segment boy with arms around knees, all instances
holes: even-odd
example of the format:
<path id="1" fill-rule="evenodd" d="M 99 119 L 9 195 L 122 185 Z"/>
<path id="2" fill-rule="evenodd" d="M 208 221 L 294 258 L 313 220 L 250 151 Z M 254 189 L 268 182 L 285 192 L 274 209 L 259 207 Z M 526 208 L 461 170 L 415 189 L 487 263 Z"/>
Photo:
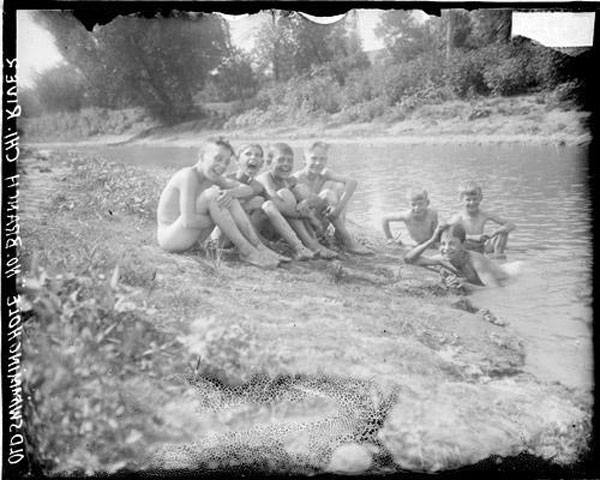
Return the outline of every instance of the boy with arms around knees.
<path id="1" fill-rule="evenodd" d="M 404 244 L 398 238 L 394 238 L 391 232 L 390 223 L 395 222 L 404 222 L 412 240 L 416 245 L 424 243 L 431 238 L 438 224 L 438 216 L 437 211 L 429 207 L 430 202 L 427 190 L 413 187 L 407 193 L 407 197 L 409 204 L 408 209 L 398 214 L 392 214 L 385 216 L 382 220 L 382 228 L 385 236 L 389 243 L 393 243 Z"/>
<path id="2" fill-rule="evenodd" d="M 352 238 L 346 227 L 346 217 L 347 205 L 357 186 L 357 181 L 348 177 L 339 174 L 327 168 L 329 145 L 321 140 L 307 146 L 304 152 L 305 164 L 304 168 L 293 174 L 298 183 L 298 192 L 300 196 L 318 207 L 319 201 L 324 202 L 324 216 L 333 224 L 336 237 L 349 252 L 359 254 L 368 254 L 373 253 Z M 326 186 L 327 182 L 340 185 L 338 189 Z"/>
<path id="3" fill-rule="evenodd" d="M 406 263 L 418 265 L 426 267 L 439 266 L 458 277 L 461 284 L 467 284 L 477 286 L 503 286 L 509 279 L 509 275 L 500 267 L 480 253 L 468 250 L 466 246 L 466 233 L 461 223 L 438 225 L 431 238 L 427 241 L 415 247 L 408 252 L 404 259 Z M 440 254 L 430 257 L 421 256 L 424 251 L 438 241 Z"/>
<path id="4" fill-rule="evenodd" d="M 169 252 L 183 252 L 190 249 L 197 243 L 206 240 L 216 225 L 236 246 L 243 260 L 259 267 L 270 268 L 277 266 L 281 257 L 262 244 L 245 213 L 241 207 L 237 198 L 248 194 L 250 187 L 229 181 L 223 176 L 234 153 L 230 144 L 222 139 L 209 139 L 204 144 L 196 164 L 177 171 L 168 182 L 161 194 L 157 210 L 157 240 L 160 247 Z"/>
<path id="5" fill-rule="evenodd" d="M 465 247 L 469 250 L 475 251 L 479 253 L 493 253 L 495 258 L 505 258 L 505 251 L 507 244 L 509 233 L 516 228 L 515 224 L 497 215 L 481 210 L 480 205 L 483 197 L 481 187 L 474 182 L 470 181 L 463 184 L 459 187 L 459 196 L 462 201 L 464 206 L 463 210 L 452 217 L 451 223 L 461 223 L 465 229 L 466 235 Z M 484 233 L 484 229 L 485 225 L 488 220 L 499 225 L 490 235 Z"/>
<path id="6" fill-rule="evenodd" d="M 303 201 L 297 190 L 297 180 L 292 176 L 293 162 L 293 152 L 290 146 L 281 142 L 270 145 L 267 156 L 267 171 L 257 177 L 258 181 L 263 184 L 270 200 L 264 204 L 263 209 L 268 215 L 272 215 L 275 209 L 280 212 L 298 236 L 304 246 L 314 253 L 322 258 L 329 259 L 337 257 L 337 254 L 319 243 L 311 225 L 314 220 L 314 212 L 307 202 Z"/>
<path id="7" fill-rule="evenodd" d="M 257 144 L 249 144 L 240 148 L 238 156 L 238 171 L 227 176 L 243 185 L 248 185 L 252 190 L 247 196 L 240 199 L 243 207 L 258 232 L 262 232 L 266 226 L 266 222 L 270 223 L 273 229 L 293 248 L 293 260 L 306 260 L 314 258 L 314 253 L 305 247 L 277 208 L 275 208 L 263 184 L 256 180 L 256 176 L 264 165 L 264 155 L 262 147 Z"/>

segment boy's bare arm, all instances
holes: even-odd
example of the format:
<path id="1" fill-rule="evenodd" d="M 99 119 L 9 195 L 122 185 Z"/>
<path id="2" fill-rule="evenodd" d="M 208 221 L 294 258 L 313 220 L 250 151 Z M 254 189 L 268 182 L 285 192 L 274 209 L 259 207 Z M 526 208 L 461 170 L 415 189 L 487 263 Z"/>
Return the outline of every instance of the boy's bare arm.
<path id="1" fill-rule="evenodd" d="M 178 179 L 174 186 L 180 190 L 179 202 L 180 200 L 180 211 L 183 227 L 188 228 L 196 228 L 204 226 L 206 224 L 206 220 L 203 216 L 196 214 L 196 182 L 190 171 L 187 171 Z"/>
<path id="2" fill-rule="evenodd" d="M 508 233 L 516 229 L 516 225 L 515 224 L 504 218 L 497 215 L 493 215 L 486 212 L 486 218 L 491 221 L 499 225 L 499 226 L 489 237 L 493 237 L 501 233 Z"/>
<path id="3" fill-rule="evenodd" d="M 355 191 L 358 185 L 357 181 L 348 177 L 340 175 L 327 169 L 326 169 L 324 173 L 324 177 L 326 181 L 331 181 L 344 184 L 344 189 L 337 204 L 334 209 L 333 216 L 335 216 L 343 211 L 351 197 Z"/>
<path id="4" fill-rule="evenodd" d="M 404 212 L 399 214 L 393 214 L 387 215 L 382 218 L 382 228 L 385 236 L 387 240 L 393 240 L 394 238 L 391 231 L 390 223 L 395 222 L 406 222 L 406 216 Z"/>
<path id="5" fill-rule="evenodd" d="M 257 181 L 261 183 L 264 187 L 265 191 L 275 206 L 281 213 L 283 215 L 290 218 L 301 218 L 300 214 L 295 207 L 291 207 L 285 202 L 281 199 L 277 192 L 277 187 L 270 176 L 266 174 L 257 177 Z"/>
<path id="6" fill-rule="evenodd" d="M 438 226 L 429 240 L 416 246 L 407 253 L 404 258 L 405 263 L 426 266 L 441 265 L 447 267 L 446 262 L 436 256 L 431 258 L 423 257 L 422 254 L 429 248 L 438 241 L 442 231 L 442 227 Z M 456 270 L 450 265 L 451 272 L 456 273 Z"/>

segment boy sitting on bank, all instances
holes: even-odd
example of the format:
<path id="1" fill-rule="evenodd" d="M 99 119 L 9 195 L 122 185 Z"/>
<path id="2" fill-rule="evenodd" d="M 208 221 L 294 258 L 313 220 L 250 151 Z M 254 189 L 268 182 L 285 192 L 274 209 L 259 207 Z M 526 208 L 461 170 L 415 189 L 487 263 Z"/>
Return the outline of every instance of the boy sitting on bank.
<path id="1" fill-rule="evenodd" d="M 326 219 L 333 224 L 336 237 L 348 252 L 359 254 L 370 254 L 370 250 L 366 248 L 352 238 L 345 226 L 347 206 L 357 186 L 356 180 L 336 173 L 327 168 L 329 145 L 320 140 L 309 145 L 304 152 L 304 168 L 293 174 L 298 183 L 298 193 L 300 197 L 310 202 L 326 201 L 323 214 Z"/>
<path id="2" fill-rule="evenodd" d="M 491 260 L 477 252 L 466 250 L 466 232 L 461 223 L 438 225 L 431 238 L 425 242 L 415 247 L 408 252 L 404 259 L 406 263 L 418 265 L 426 267 L 439 266 L 444 270 L 456 276 L 459 283 L 463 285 L 468 284 L 476 286 L 502 286 L 510 279 L 509 274 Z M 439 241 L 440 254 L 432 257 L 422 257 L 423 252 Z"/>
<path id="3" fill-rule="evenodd" d="M 293 162 L 293 151 L 290 146 L 284 143 L 275 143 L 269 147 L 267 155 L 267 162 L 268 171 L 258 176 L 257 180 L 263 185 L 271 201 L 265 203 L 263 210 L 268 214 L 275 209 L 282 214 L 305 246 L 321 258 L 330 259 L 337 257 L 336 253 L 322 245 L 318 242 L 311 224 L 316 221 L 314 212 L 307 202 L 302 199 L 297 191 L 297 180 L 292 176 Z"/>
<path id="4" fill-rule="evenodd" d="M 266 222 L 270 224 L 276 232 L 289 244 L 293 251 L 293 259 L 301 261 L 314 258 L 314 253 L 305 247 L 301 241 L 271 200 L 263 184 L 256 180 L 256 176 L 264 164 L 264 155 L 262 147 L 257 144 L 249 144 L 242 147 L 239 151 L 237 159 L 238 163 L 238 170 L 234 173 L 230 173 L 227 177 L 244 185 L 248 185 L 251 189 L 246 196 L 240 196 L 240 202 L 244 210 L 248 215 L 257 232 L 263 232 L 266 227 Z"/>
<path id="5" fill-rule="evenodd" d="M 409 241 L 408 245 L 413 246 L 421 244 L 430 239 L 434 232 L 438 224 L 438 216 L 437 211 L 429 207 L 430 203 L 427 190 L 420 188 L 411 188 L 407 193 L 407 199 L 409 203 L 409 208 L 401 213 L 388 215 L 382 219 L 382 228 L 388 244 L 393 243 L 401 245 L 404 243 L 400 240 L 400 235 L 393 237 L 390 227 L 390 223 L 395 222 L 404 222 L 409 235 L 412 241 Z"/>
<path id="6" fill-rule="evenodd" d="M 466 235 L 465 248 L 480 253 L 493 253 L 493 257 L 499 259 L 506 258 L 505 253 L 509 233 L 516 228 L 515 224 L 499 216 L 484 211 L 479 208 L 483 197 L 481 187 L 474 182 L 469 181 L 459 187 L 459 197 L 464 203 L 464 209 L 452 217 L 451 223 L 461 223 L 465 229 Z M 488 220 L 501 225 L 489 234 L 484 233 L 484 229 L 485 225 Z"/>
<path id="7" fill-rule="evenodd" d="M 181 169 L 172 176 L 160 196 L 157 211 L 157 240 L 160 247 L 166 251 L 179 253 L 190 249 L 198 242 L 204 243 L 216 225 L 235 245 L 239 250 L 240 256 L 244 261 L 263 268 L 271 268 L 277 266 L 282 257 L 262 244 L 241 206 L 237 198 L 248 194 L 250 187 L 229 181 L 222 176 L 234 154 L 231 144 L 222 139 L 208 139 L 199 153 L 199 160 L 195 165 Z"/>

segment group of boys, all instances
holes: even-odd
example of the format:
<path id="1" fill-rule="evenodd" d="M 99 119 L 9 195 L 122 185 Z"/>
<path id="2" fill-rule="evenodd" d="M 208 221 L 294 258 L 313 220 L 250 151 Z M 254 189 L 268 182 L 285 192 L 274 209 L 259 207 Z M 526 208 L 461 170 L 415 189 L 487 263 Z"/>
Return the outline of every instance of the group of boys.
<path id="1" fill-rule="evenodd" d="M 331 227 L 337 239 L 344 249 L 352 253 L 367 254 L 372 252 L 352 238 L 345 225 L 347 205 L 357 186 L 357 181 L 327 168 L 329 145 L 319 141 L 309 144 L 304 151 L 304 168 L 294 172 L 294 154 L 291 146 L 280 142 L 270 145 L 265 156 L 260 144 L 244 145 L 236 155 L 231 145 L 223 139 L 210 139 L 205 144 L 195 165 L 181 169 L 173 175 L 160 196 L 157 214 L 158 227 L 157 238 L 160 247 L 170 252 L 183 252 L 206 240 L 216 231 L 221 242 L 231 242 L 236 246 L 242 259 L 257 266 L 270 268 L 291 260 L 306 260 L 318 257 L 329 259 L 337 257 L 337 253 L 324 244 L 324 232 Z M 439 222 L 437 212 L 429 206 L 428 192 L 422 189 L 411 189 L 408 194 L 409 208 L 400 214 L 383 217 L 383 232 L 390 243 L 404 243 L 393 237 L 389 226 L 393 222 L 405 222 L 412 247 L 405 256 L 405 262 L 430 267 L 435 266 L 473 285 L 501 285 L 507 276 L 503 269 L 489 260 L 484 254 L 491 253 L 497 258 L 503 258 L 509 233 L 515 228 L 514 224 L 480 209 L 482 191 L 478 185 L 468 181 L 459 191 L 465 208 L 447 224 Z M 283 238 L 292 250 L 291 258 L 276 252 L 267 246 L 267 238 Z M 500 226 L 489 235 L 484 233 L 484 227 L 489 220 Z M 431 257 L 422 256 L 429 247 L 438 247 L 441 254 Z M 234 157 L 238 164 L 237 172 L 226 174 L 227 168 Z M 266 171 L 260 172 L 266 163 Z"/>
<path id="2" fill-rule="evenodd" d="M 449 273 L 473 285 L 497 286 L 505 283 L 509 276 L 504 269 L 489 260 L 491 258 L 504 259 L 509 233 L 515 229 L 515 225 L 502 217 L 480 209 L 480 204 L 483 198 L 481 187 L 473 182 L 467 182 L 459 187 L 459 197 L 463 204 L 463 209 L 452 217 L 449 223 L 439 222 L 437 212 L 429 207 L 430 203 L 427 190 L 412 188 L 408 193 L 409 208 L 399 214 L 385 216 L 382 221 L 383 232 L 389 243 L 404 244 L 399 236 L 393 237 L 390 227 L 391 222 L 403 222 L 410 237 L 406 243 L 412 247 L 406 254 L 404 258 L 406 262 L 428 267 L 442 267 L 444 273 Z M 489 220 L 499 226 L 489 234 L 485 233 L 485 225 Z M 422 256 L 431 247 L 440 249 L 440 254 L 432 257 Z"/>
<path id="3" fill-rule="evenodd" d="M 274 143 L 268 147 L 266 159 L 260 144 L 244 145 L 236 155 L 230 144 L 222 139 L 210 139 L 205 144 L 195 165 L 181 169 L 170 180 L 160 196 L 157 214 L 158 227 L 157 238 L 160 247 L 170 252 L 182 252 L 191 248 L 198 242 L 205 242 L 217 226 L 220 235 L 237 247 L 242 259 L 257 266 L 269 268 L 290 260 L 307 260 L 317 256 L 326 259 L 336 258 L 338 254 L 320 241 L 325 231 L 331 226 L 336 237 L 345 249 L 352 253 L 363 254 L 371 252 L 351 237 L 346 228 L 345 221 L 346 206 L 357 185 L 355 180 L 336 173 L 327 168 L 328 146 L 325 142 L 314 142 L 305 149 L 304 168 L 294 173 L 294 156 L 292 148 L 284 143 Z M 265 238 L 276 235 L 285 240 L 293 252 L 291 259 L 268 248 Z M 232 158 L 237 158 L 238 166 L 236 173 L 225 174 Z M 258 174 L 266 162 L 266 172 Z"/>

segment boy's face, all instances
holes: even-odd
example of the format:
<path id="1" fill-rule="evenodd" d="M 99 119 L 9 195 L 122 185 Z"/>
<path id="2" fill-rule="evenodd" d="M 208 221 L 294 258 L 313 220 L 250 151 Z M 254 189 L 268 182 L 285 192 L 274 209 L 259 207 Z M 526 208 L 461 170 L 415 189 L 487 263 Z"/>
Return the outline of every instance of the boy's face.
<path id="1" fill-rule="evenodd" d="M 273 176 L 280 178 L 286 179 L 290 177 L 292 173 L 293 167 L 293 155 L 287 152 L 284 152 L 280 150 L 275 150 L 274 155 L 269 165 L 269 169 Z"/>
<path id="2" fill-rule="evenodd" d="M 441 234 L 439 250 L 445 260 L 450 261 L 457 259 L 464 249 L 463 244 L 460 239 L 450 234 L 450 233 L 446 231 Z"/>
<path id="3" fill-rule="evenodd" d="M 411 198 L 409 202 L 409 206 L 414 217 L 419 218 L 423 217 L 427 212 L 427 208 L 429 204 L 429 200 L 422 196 L 416 196 Z"/>
<path id="4" fill-rule="evenodd" d="M 479 208 L 482 198 L 481 194 L 477 192 L 466 192 L 462 197 L 466 211 L 469 213 L 474 213 L 478 212 Z"/>
<path id="5" fill-rule="evenodd" d="M 201 162 L 201 170 L 206 177 L 213 180 L 223 175 L 227 169 L 231 159 L 232 155 L 230 150 L 223 146 L 213 144 L 209 144 L 204 151 Z"/>
<path id="6" fill-rule="evenodd" d="M 306 153 L 305 160 L 305 165 L 308 171 L 314 174 L 319 174 L 322 172 L 326 165 L 328 157 L 326 148 L 321 147 L 315 147 L 310 151 Z"/>
<path id="7" fill-rule="evenodd" d="M 253 178 L 260 170 L 263 167 L 264 161 L 262 153 L 260 149 L 256 147 L 251 147 L 242 151 L 240 156 L 238 160 L 239 164 L 239 169 L 250 178 Z"/>

